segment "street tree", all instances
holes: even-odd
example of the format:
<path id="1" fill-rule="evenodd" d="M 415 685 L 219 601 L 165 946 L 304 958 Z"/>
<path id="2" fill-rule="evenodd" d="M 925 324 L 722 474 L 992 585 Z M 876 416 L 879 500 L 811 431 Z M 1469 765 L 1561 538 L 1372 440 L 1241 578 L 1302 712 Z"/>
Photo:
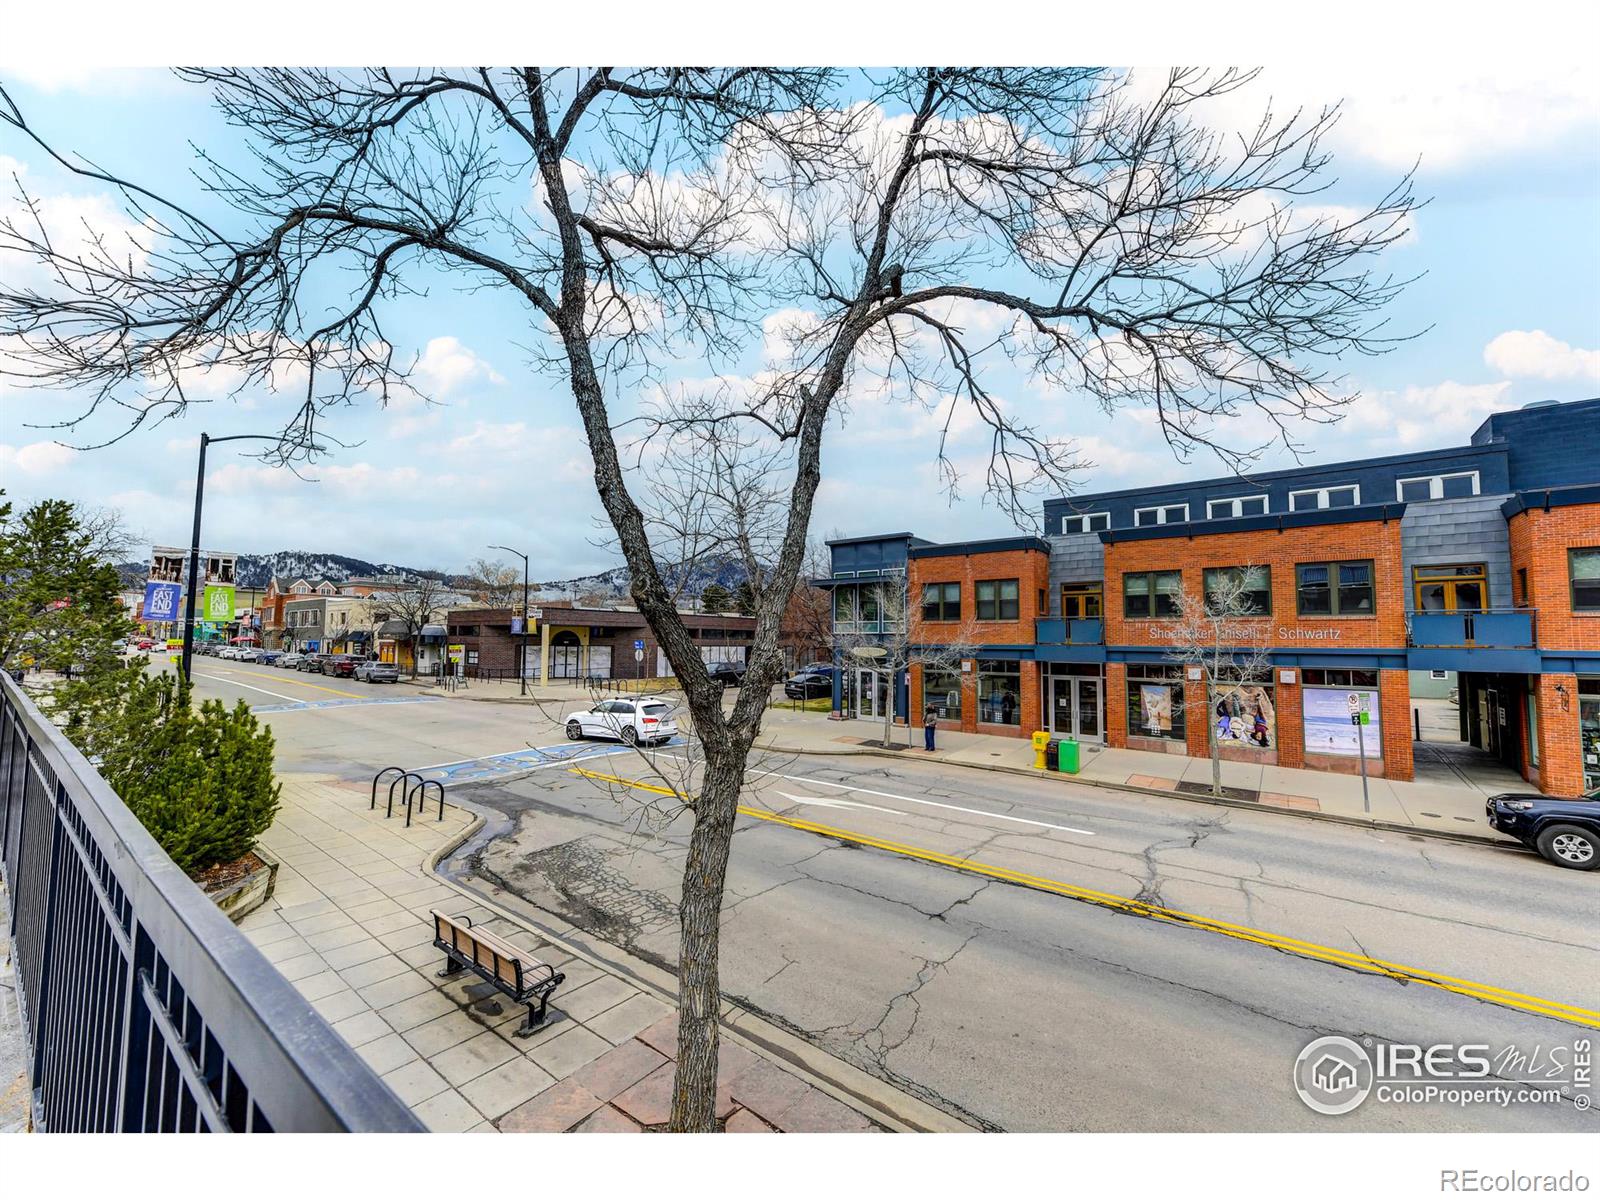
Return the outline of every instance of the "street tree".
<path id="1" fill-rule="evenodd" d="M 0 274 L 0 326 L 18 382 L 81 396 L 87 411 L 126 403 L 135 426 L 185 410 L 197 368 L 254 388 L 299 371 L 304 391 L 277 458 L 304 458 L 327 409 L 415 386 L 384 325 L 397 308 L 426 302 L 430 283 L 504 292 L 527 311 L 532 362 L 566 383 L 584 430 L 599 498 L 629 571 L 632 594 L 678 678 L 705 756 L 683 875 L 679 943 L 680 1033 L 672 1128 L 714 1129 L 720 910 L 745 763 L 782 663 L 777 636 L 804 557 L 827 433 L 851 412 L 882 401 L 935 411 L 947 432 L 959 408 L 971 411 L 989 443 L 975 468 L 988 498 L 1022 523 L 1034 520 L 1036 490 L 1069 488 L 1078 457 L 1070 442 L 1035 429 L 1001 393 L 997 367 L 1015 366 L 1061 397 L 1051 423 L 1066 424 L 1073 405 L 1145 408 L 1180 454 L 1205 446 L 1242 465 L 1301 420 L 1334 420 L 1350 397 L 1337 363 L 1391 344 L 1382 312 L 1404 284 L 1382 270 L 1380 254 L 1407 233 L 1414 203 L 1407 178 L 1369 205 L 1325 202 L 1333 164 L 1322 143 L 1338 112 L 1271 114 L 1241 129 L 1209 127 L 1252 73 L 1179 70 L 1153 81 L 1092 69 L 913 68 L 863 74 L 801 68 L 517 68 L 501 70 L 182 70 L 179 77 L 209 90 L 240 141 L 236 166 L 222 150 L 201 153 L 205 208 L 63 154 L 0 92 L 0 128 L 44 148 L 67 170 L 119 190 L 135 218 L 128 238 L 54 239 L 27 199 L 0 227 L 0 254 L 46 270 Z M 747 685 L 726 711 L 665 581 L 617 431 L 633 420 L 644 444 L 709 424 L 759 444 L 776 465 L 765 483 L 786 493 L 778 542 L 761 559 Z M 710 384 L 681 383 L 677 363 L 736 369 Z M 949 490 L 962 476 L 943 436 L 935 453 Z"/>
<path id="2" fill-rule="evenodd" d="M 1221 746 L 1224 738 L 1266 746 L 1261 740 L 1277 725 L 1270 687 L 1271 655 L 1270 616 L 1261 597 L 1268 595 L 1268 568 L 1249 565 L 1207 571 L 1203 596 L 1187 589 L 1174 596 L 1175 616 L 1154 626 L 1155 635 L 1170 644 L 1166 657 L 1187 667 L 1199 667 L 1204 684 L 1205 708 L 1202 713 L 1186 712 L 1186 721 L 1206 721 L 1212 772 L 1211 793 L 1221 797 Z"/>
<path id="3" fill-rule="evenodd" d="M 831 569 L 827 548 L 814 540 L 809 545 L 802 568 L 782 617 L 780 625 L 780 643 L 791 666 L 795 666 L 814 661 L 828 654 L 833 638 L 833 595 L 825 589 L 813 585 L 811 580 L 829 576 Z"/>
<path id="4" fill-rule="evenodd" d="M 113 513 L 84 513 L 68 500 L 41 500 L 18 515 L 0 491 L 0 669 L 31 668 L 90 678 L 121 667 L 122 660 L 113 643 L 131 633 L 132 623 L 119 601 L 120 577 L 107 555 L 123 536 Z"/>
<path id="5" fill-rule="evenodd" d="M 736 611 L 743 616 L 752 617 L 756 614 L 757 602 L 754 586 L 750 579 L 746 578 L 740 582 L 735 590 L 733 598 L 733 604 Z"/>
<path id="6" fill-rule="evenodd" d="M 700 599 L 703 611 L 709 613 L 720 613 L 729 611 L 732 603 L 732 596 L 720 583 L 712 582 L 702 591 Z"/>
<path id="7" fill-rule="evenodd" d="M 502 561 L 479 558 L 469 563 L 466 568 L 467 590 L 479 603 L 491 608 L 519 608 L 523 597 L 523 578 L 520 569 L 508 565 Z"/>
<path id="8" fill-rule="evenodd" d="M 415 580 L 398 582 L 374 591 L 368 605 L 375 623 L 398 622 L 404 626 L 404 639 L 411 650 L 411 674 L 414 679 L 418 672 L 417 666 L 423 628 L 441 619 L 448 590 L 436 573 L 420 573 Z"/>

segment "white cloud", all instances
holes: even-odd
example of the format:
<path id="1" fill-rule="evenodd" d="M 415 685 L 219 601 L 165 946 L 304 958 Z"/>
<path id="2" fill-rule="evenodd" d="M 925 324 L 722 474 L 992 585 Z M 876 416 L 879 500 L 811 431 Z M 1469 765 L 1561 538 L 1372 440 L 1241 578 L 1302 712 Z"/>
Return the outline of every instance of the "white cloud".
<path id="1" fill-rule="evenodd" d="M 1491 413 L 1506 408 L 1506 393 L 1511 386 L 1509 381 L 1481 384 L 1465 384 L 1448 380 L 1432 386 L 1410 386 L 1398 391 L 1378 391 L 1364 395 L 1346 410 L 1345 420 L 1336 429 L 1392 447 L 1388 452 L 1416 448 L 1460 444 Z M 1330 449 L 1325 458 L 1338 453 Z M 1318 439 L 1326 444 L 1326 433 Z"/>
<path id="2" fill-rule="evenodd" d="M 445 398 L 467 384 L 478 382 L 501 384 L 506 381 L 489 364 L 454 336 L 440 336 L 429 340 L 414 369 L 418 382 L 432 399 Z"/>
<path id="3" fill-rule="evenodd" d="M 71 462 L 79 452 L 73 448 L 49 441 L 41 441 L 18 447 L 0 443 L 0 468 L 19 471 L 28 475 L 45 475 L 53 473 Z"/>
<path id="4" fill-rule="evenodd" d="M 1502 375 L 1511 378 L 1535 379 L 1548 381 L 1581 380 L 1600 382 L 1600 351 L 1574 347 L 1541 330 L 1513 330 L 1500 334 L 1485 346 L 1483 356 L 1485 363 Z"/>

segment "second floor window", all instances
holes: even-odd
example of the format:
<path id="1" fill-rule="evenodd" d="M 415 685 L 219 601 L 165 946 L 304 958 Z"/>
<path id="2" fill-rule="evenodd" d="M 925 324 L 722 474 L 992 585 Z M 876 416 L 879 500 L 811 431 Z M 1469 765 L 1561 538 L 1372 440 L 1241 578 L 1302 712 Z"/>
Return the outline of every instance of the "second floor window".
<path id="1" fill-rule="evenodd" d="M 975 586 L 976 604 L 976 619 L 982 621 L 1019 620 L 1019 579 L 1001 580 L 978 581 Z"/>
<path id="2" fill-rule="evenodd" d="M 1204 584 L 1208 611 L 1223 608 L 1214 598 L 1221 592 L 1233 593 L 1237 587 L 1240 599 L 1248 612 L 1261 615 L 1271 615 L 1270 569 L 1264 566 L 1208 568 L 1204 573 Z"/>
<path id="3" fill-rule="evenodd" d="M 1264 495 L 1258 495 L 1229 499 L 1207 501 L 1207 519 L 1219 519 L 1266 514 L 1269 510 L 1268 505 L 1268 497 Z"/>
<path id="4" fill-rule="evenodd" d="M 1600 547 L 1571 548 L 1568 552 L 1572 607 L 1574 612 L 1600 612 Z"/>
<path id="5" fill-rule="evenodd" d="M 1061 617 L 1070 619 L 1097 618 L 1102 617 L 1102 587 L 1099 582 L 1092 583 L 1061 584 Z"/>
<path id="6" fill-rule="evenodd" d="M 1349 485 L 1292 491 L 1289 498 L 1291 511 L 1303 511 L 1357 506 L 1360 502 L 1359 485 Z"/>
<path id="7" fill-rule="evenodd" d="M 1468 497 L 1479 494 L 1479 477 L 1477 471 L 1469 471 L 1430 476 L 1401 479 L 1397 481 L 1397 500 L 1411 502 Z"/>
<path id="8" fill-rule="evenodd" d="M 924 585 L 922 599 L 922 620 L 929 622 L 960 620 L 960 583 L 933 583 Z"/>
<path id="9" fill-rule="evenodd" d="M 1180 571 L 1128 573 L 1123 574 L 1124 614 L 1126 618 L 1172 617 L 1177 615 L 1179 600 L 1182 593 L 1182 575 Z"/>
<path id="10" fill-rule="evenodd" d="M 1375 611 L 1375 585 L 1372 559 L 1340 562 L 1304 563 L 1297 566 L 1297 613 L 1301 616 L 1372 616 Z"/>

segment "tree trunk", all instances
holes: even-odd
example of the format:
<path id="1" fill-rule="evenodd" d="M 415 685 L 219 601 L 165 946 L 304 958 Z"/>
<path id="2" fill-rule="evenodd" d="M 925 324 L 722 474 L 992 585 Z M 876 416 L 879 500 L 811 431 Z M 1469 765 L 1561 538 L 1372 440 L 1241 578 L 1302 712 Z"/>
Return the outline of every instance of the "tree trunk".
<path id="1" fill-rule="evenodd" d="M 750 741 L 737 737 L 716 748 L 707 744 L 704 778 L 696 802 L 694 826 L 683 876 L 680 922 L 678 1057 L 675 1074 L 670 1126 L 672 1132 L 715 1132 L 720 1000 L 719 932 L 721 908 L 734 822 Z"/>

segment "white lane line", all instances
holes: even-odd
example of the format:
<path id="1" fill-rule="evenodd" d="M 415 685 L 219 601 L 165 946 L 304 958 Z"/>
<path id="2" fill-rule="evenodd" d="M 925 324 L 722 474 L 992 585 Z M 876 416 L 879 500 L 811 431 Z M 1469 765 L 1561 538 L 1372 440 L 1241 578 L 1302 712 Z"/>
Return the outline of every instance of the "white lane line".
<path id="1" fill-rule="evenodd" d="M 196 672 L 197 677 L 225 683 L 235 686 L 250 689 L 294 703 L 299 704 L 306 702 L 304 697 L 280 694 L 254 685 L 242 683 L 230 676 L 226 677 L 207 673 Z"/>
<path id="2" fill-rule="evenodd" d="M 1095 832 L 1084 829 L 1013 816 L 1006 814 L 884 792 L 830 781 L 770 772 L 760 771 L 752 774 L 770 776 L 794 782 L 802 782 L 835 788 L 842 790 L 981 816 L 1088 836 L 1095 836 Z"/>
<path id="3" fill-rule="evenodd" d="M 909 815 L 901 811 L 863 803 L 840 799 L 829 799 L 820 797 L 796 795 L 779 790 L 778 794 L 793 802 L 805 805 L 816 805 L 831 808 L 866 809 L 898 815 Z"/>
<path id="4" fill-rule="evenodd" d="M 479 756 L 413 768 L 417 772 L 440 769 L 445 767 L 463 765 L 469 763 L 491 761 L 497 759 L 510 757 L 520 754 L 532 753 L 535 748 L 524 747 L 520 749 L 496 754 Z"/>

